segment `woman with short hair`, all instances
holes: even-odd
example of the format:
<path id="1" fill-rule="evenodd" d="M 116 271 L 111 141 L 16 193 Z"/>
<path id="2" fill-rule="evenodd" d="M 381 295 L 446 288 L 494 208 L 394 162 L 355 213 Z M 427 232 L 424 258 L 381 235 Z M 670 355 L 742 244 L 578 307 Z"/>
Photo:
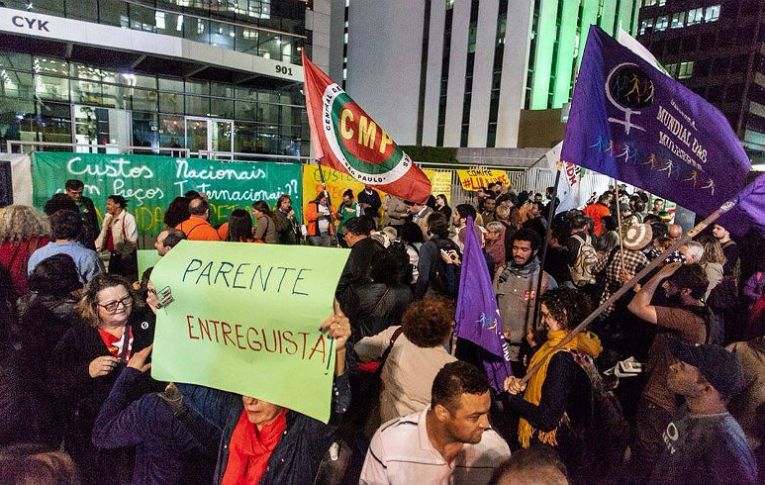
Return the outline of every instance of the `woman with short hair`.
<path id="1" fill-rule="evenodd" d="M 375 335 L 363 338 L 355 344 L 354 349 L 360 360 L 366 362 L 380 359 L 390 346 L 390 351 L 380 374 L 382 380 L 379 407 L 369 418 L 367 429 L 373 433 L 381 423 L 420 411 L 429 405 L 431 400 L 431 385 L 438 371 L 447 363 L 458 360 L 449 352 L 449 341 L 453 330 L 455 306 L 453 302 L 445 298 L 434 296 L 417 301 L 411 305 L 403 315 L 400 326 L 392 326 Z"/>
<path id="2" fill-rule="evenodd" d="M 583 292 L 566 287 L 558 287 L 544 293 L 541 297 L 541 320 L 547 331 L 546 341 L 537 347 L 530 361 L 529 368 L 538 368 L 525 385 L 518 377 L 507 377 L 505 387 L 509 394 L 506 403 L 507 409 L 521 416 L 518 431 L 518 437 L 522 447 L 527 448 L 535 444 L 547 445 L 556 449 L 573 478 L 580 480 L 595 472 L 587 467 L 597 458 L 593 454 L 598 437 L 594 435 L 594 420 L 603 416 L 593 416 L 592 401 L 594 381 L 598 375 L 593 360 L 598 357 L 602 349 L 599 339 L 589 332 L 581 332 L 566 343 L 562 343 L 577 325 L 589 315 L 591 308 L 589 300 Z"/>
<path id="3" fill-rule="evenodd" d="M 51 355 L 47 368 L 47 386 L 66 414 L 64 438 L 64 447 L 79 465 L 84 483 L 123 483 L 130 478 L 132 464 L 126 450 L 97 450 L 90 441 L 93 424 L 119 373 L 133 354 L 153 343 L 154 319 L 144 312 L 144 305 L 125 278 L 115 274 L 99 274 L 86 285 L 84 293 L 76 306 L 77 319 L 57 344 Z M 151 381 L 139 387 L 133 398 L 152 389 Z"/>

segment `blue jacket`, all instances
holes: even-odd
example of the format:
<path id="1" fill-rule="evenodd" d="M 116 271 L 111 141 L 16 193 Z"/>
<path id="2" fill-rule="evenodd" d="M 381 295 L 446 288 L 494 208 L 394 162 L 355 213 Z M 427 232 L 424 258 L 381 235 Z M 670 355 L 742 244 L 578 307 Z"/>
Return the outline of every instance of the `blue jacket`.
<path id="1" fill-rule="evenodd" d="M 348 408 L 351 398 L 348 373 L 335 378 L 333 393 L 333 411 L 329 425 L 291 410 L 286 415 L 287 424 L 282 438 L 270 457 L 266 471 L 260 481 L 260 485 L 302 485 L 313 482 L 322 459 L 332 442 L 333 425 Z M 183 395 L 183 401 L 187 408 L 197 413 L 222 432 L 219 449 L 214 484 L 221 483 L 226 467 L 231 436 L 243 410 L 242 399 L 240 395 L 196 385 L 186 384 L 176 384 Z"/>
<path id="2" fill-rule="evenodd" d="M 136 446 L 135 461 L 132 479 L 133 484 L 209 483 L 214 462 L 214 449 L 208 450 L 194 437 L 183 422 L 174 416 L 169 406 L 155 393 L 143 395 L 139 400 L 130 402 L 129 393 L 145 375 L 133 368 L 124 368 L 119 376 L 101 409 L 93 427 L 92 440 L 96 447 L 109 449 Z M 211 436 L 218 432 L 208 425 L 206 432 Z"/>

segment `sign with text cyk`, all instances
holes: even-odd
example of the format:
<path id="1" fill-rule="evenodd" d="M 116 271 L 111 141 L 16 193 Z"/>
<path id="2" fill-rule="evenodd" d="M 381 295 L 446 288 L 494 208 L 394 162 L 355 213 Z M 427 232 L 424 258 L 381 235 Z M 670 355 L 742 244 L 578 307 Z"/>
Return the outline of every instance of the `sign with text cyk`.
<path id="1" fill-rule="evenodd" d="M 318 330 L 322 321 L 331 314 L 335 288 L 349 253 L 345 249 L 244 243 L 183 241 L 157 263 L 152 274 L 152 281 L 160 294 L 170 293 L 174 301 L 158 310 L 153 353 L 152 376 L 158 380 L 196 384 L 254 397 L 291 409 L 324 422 L 329 420 L 335 361 L 334 341 Z"/>
<path id="2" fill-rule="evenodd" d="M 751 164 L 729 122 L 716 108 L 677 81 L 666 75 L 641 57 L 609 36 L 597 26 L 591 26 L 575 88 L 561 153 L 561 160 L 605 174 L 675 202 L 698 213 L 709 214 L 741 191 Z"/>

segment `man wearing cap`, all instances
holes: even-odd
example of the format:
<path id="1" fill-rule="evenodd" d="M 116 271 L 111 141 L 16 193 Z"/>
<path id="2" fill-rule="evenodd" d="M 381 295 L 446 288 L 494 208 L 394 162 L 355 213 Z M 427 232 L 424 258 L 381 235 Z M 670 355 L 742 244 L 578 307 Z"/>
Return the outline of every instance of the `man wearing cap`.
<path id="1" fill-rule="evenodd" d="M 657 326 L 656 334 L 648 353 L 648 360 L 645 370 L 648 375 L 648 380 L 640 398 L 636 418 L 636 434 L 633 446 L 633 460 L 645 471 L 650 470 L 660 450 L 661 436 L 676 411 L 675 395 L 667 387 L 667 377 L 672 360 L 668 347 L 669 338 L 678 338 L 693 345 L 707 342 L 709 321 L 708 312 L 701 301 L 706 291 L 708 281 L 702 268 L 697 264 L 672 263 L 665 266 L 652 277 L 633 298 L 628 306 L 628 310 L 640 319 Z M 652 304 L 653 295 L 661 284 L 668 306 L 660 306 Z"/>
<path id="2" fill-rule="evenodd" d="M 727 410 L 728 401 L 742 388 L 744 381 L 741 367 L 735 356 L 721 347 L 713 345 L 691 345 L 675 339 L 668 341 L 668 346 L 675 361 L 671 366 L 667 378 L 667 386 L 673 393 L 684 397 L 685 403 L 669 423 L 662 437 L 662 451 L 653 470 L 650 483 L 657 484 L 703 483 L 708 485 L 723 484 L 753 484 L 757 482 L 757 468 L 755 459 L 741 427 Z"/>

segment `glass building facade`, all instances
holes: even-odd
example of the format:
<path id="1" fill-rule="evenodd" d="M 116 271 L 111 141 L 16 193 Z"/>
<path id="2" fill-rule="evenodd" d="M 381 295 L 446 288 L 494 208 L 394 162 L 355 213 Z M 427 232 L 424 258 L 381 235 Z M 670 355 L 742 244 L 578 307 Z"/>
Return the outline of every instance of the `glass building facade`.
<path id="1" fill-rule="evenodd" d="M 309 155 L 309 136 L 301 83 L 265 77 L 261 75 L 243 76 L 246 82 L 234 83 L 211 79 L 210 71 L 222 78 L 219 68 L 186 76 L 171 76 L 152 68 L 157 64 L 139 62 L 115 67 L 114 63 L 83 62 L 63 56 L 42 55 L 21 46 L 16 52 L 14 42 L 3 42 L 0 46 L 0 150 L 6 150 L 6 140 L 145 147 L 147 152 L 158 152 L 160 148 L 186 148 L 193 152 L 206 151 L 284 155 Z M 182 0 L 145 2 L 106 0 L 42 0 L 31 2 L 5 2 L 6 7 L 183 38 L 292 65 L 298 65 L 311 32 L 304 31 L 306 3 L 299 1 L 241 0 L 218 2 Z M 183 59 L 166 61 L 180 63 Z"/>

